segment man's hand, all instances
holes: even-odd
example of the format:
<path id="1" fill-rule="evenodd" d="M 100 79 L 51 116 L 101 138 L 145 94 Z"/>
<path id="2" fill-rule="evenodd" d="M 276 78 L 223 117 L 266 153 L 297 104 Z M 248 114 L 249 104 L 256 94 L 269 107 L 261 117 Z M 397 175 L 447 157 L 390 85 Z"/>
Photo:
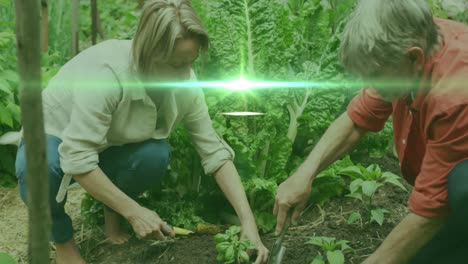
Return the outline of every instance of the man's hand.
<path id="1" fill-rule="evenodd" d="M 256 264 L 262 264 L 267 262 L 269 253 L 269 250 L 264 246 L 258 233 L 255 225 L 244 225 L 246 226 L 242 226 L 242 233 L 241 237 L 245 239 L 247 239 L 255 243 L 256 247 L 255 249 L 257 253 L 257 257 L 255 263 Z"/>
<path id="2" fill-rule="evenodd" d="M 165 234 L 169 235 L 173 238 L 175 235 L 172 229 L 163 221 L 161 219 L 157 213 L 153 211 L 140 206 L 131 214 L 127 218 L 133 229 L 138 236 L 144 239 L 152 239 L 165 240 Z"/>
<path id="3" fill-rule="evenodd" d="M 277 236 L 282 230 L 287 217 L 288 210 L 294 210 L 291 219 L 293 224 L 297 224 L 301 211 L 303 210 L 306 204 L 310 194 L 311 190 L 311 185 L 307 176 L 296 172 L 279 186 L 276 197 L 273 214 L 277 217 L 277 224 L 275 232 Z"/>

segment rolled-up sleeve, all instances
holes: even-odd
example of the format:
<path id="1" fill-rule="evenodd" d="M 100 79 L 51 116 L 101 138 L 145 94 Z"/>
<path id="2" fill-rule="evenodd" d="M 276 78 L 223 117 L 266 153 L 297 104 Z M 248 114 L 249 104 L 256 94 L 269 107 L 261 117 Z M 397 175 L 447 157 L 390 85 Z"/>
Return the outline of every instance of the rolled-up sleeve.
<path id="1" fill-rule="evenodd" d="M 73 96 L 73 103 L 70 121 L 64 130 L 61 137 L 62 141 L 59 147 L 59 151 L 61 167 L 64 173 L 74 175 L 90 172 L 98 167 L 99 160 L 98 153 L 103 150 L 107 143 L 106 137 L 111 123 L 113 111 L 116 109 L 121 97 L 121 88 L 116 80 L 114 85 L 110 84 L 113 76 L 110 72 L 102 72 L 110 77 L 105 83 L 105 86 L 100 85 L 93 89 L 75 87 L 72 92 Z"/>
<path id="2" fill-rule="evenodd" d="M 202 90 L 196 92 L 193 104 L 189 113 L 184 117 L 184 124 L 190 135 L 196 150 L 200 156 L 202 165 L 206 174 L 213 174 L 228 160 L 234 160 L 235 154 L 231 147 L 222 139 L 217 134 L 213 127 L 211 120 Z"/>
<path id="3" fill-rule="evenodd" d="M 409 209 L 416 214 L 427 217 L 437 217 L 445 215 L 449 212 L 448 201 L 448 174 L 460 161 L 468 159 L 468 106 L 465 104 L 453 107 L 433 120 L 428 126 L 426 133 L 431 137 L 428 141 L 420 172 L 417 177 L 409 201 Z"/>
<path id="4" fill-rule="evenodd" d="M 355 96 L 348 106 L 347 109 L 347 113 L 351 120 L 358 126 L 369 131 L 377 132 L 383 129 L 387 120 L 392 112 L 392 104 L 388 102 L 383 101 L 377 93 L 372 89 L 365 88 L 361 90 L 359 94 Z"/>

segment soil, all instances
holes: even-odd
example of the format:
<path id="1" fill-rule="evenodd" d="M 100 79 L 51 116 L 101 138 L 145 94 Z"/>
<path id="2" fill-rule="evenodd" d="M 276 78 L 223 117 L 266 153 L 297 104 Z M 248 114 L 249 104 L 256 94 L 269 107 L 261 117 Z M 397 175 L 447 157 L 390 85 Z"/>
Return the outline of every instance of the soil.
<path id="1" fill-rule="evenodd" d="M 358 202 L 349 198 L 340 198 L 334 199 L 322 206 L 315 205 L 305 210 L 297 226 L 293 226 L 289 229 L 283 244 L 286 248 L 286 253 L 283 259 L 282 264 L 301 264 L 310 263 L 313 257 L 321 253 L 317 247 L 304 243 L 312 236 L 323 236 L 334 237 L 338 240 L 348 240 L 350 245 L 354 250 L 346 254 L 347 263 L 360 263 L 375 250 L 395 226 L 407 213 L 407 201 L 409 192 L 407 193 L 393 186 L 384 186 L 377 194 L 375 198 L 375 204 L 392 212 L 381 227 L 376 223 L 357 223 L 350 225 L 346 222 L 349 216 L 353 211 L 359 210 L 364 217 L 366 213 L 362 205 Z M 162 263 L 207 264 L 216 263 L 216 256 L 215 243 L 212 235 L 192 235 L 154 244 L 133 238 L 126 245 L 105 245 L 91 252 L 88 259 L 91 263 Z M 377 163 L 385 171 L 389 171 L 399 174 L 398 160 L 390 156 L 380 159 L 371 159 L 366 163 Z M 270 233 L 261 237 L 265 245 L 270 249 L 277 238 Z M 408 189 L 411 187 L 405 184 Z"/>
<path id="2" fill-rule="evenodd" d="M 290 227 L 283 244 L 286 248 L 286 252 L 282 264 L 299 264 L 310 263 L 312 258 L 321 252 L 317 247 L 304 243 L 312 236 L 325 236 L 334 237 L 338 240 L 348 240 L 350 245 L 354 250 L 346 253 L 346 263 L 360 263 L 375 250 L 392 229 L 407 213 L 407 199 L 409 194 L 393 186 L 385 186 L 376 194 L 375 204 L 392 212 L 381 227 L 375 223 L 356 223 L 349 225 L 347 220 L 351 212 L 358 210 L 365 216 L 365 210 L 359 202 L 349 198 L 339 198 L 331 200 L 322 206 L 313 205 L 305 210 L 297 226 Z M 216 256 L 215 243 L 212 235 L 194 235 L 178 237 L 174 239 L 162 242 L 150 241 L 143 241 L 133 238 L 127 243 L 123 245 L 111 245 L 106 242 L 101 229 L 97 228 L 91 230 L 82 226 L 79 211 L 79 202 L 83 194 L 83 190 L 76 190 L 70 194 L 67 206 L 73 220 L 76 231 L 75 237 L 82 253 L 88 262 L 92 264 L 103 263 L 150 263 L 205 264 L 216 263 Z M 25 263 L 26 257 L 27 226 L 26 209 L 18 197 L 16 189 L 1 192 L 4 196 L 0 196 L 0 214 L 3 233 L 0 237 L 0 251 L 5 251 L 14 256 L 19 263 Z M 367 160 L 370 162 L 379 164 L 384 171 L 391 171 L 399 174 L 399 168 L 397 160 L 390 156 L 383 159 Z M 270 249 L 277 238 L 270 233 L 262 236 L 263 243 Z M 54 258 L 54 254 L 52 249 L 52 263 Z"/>

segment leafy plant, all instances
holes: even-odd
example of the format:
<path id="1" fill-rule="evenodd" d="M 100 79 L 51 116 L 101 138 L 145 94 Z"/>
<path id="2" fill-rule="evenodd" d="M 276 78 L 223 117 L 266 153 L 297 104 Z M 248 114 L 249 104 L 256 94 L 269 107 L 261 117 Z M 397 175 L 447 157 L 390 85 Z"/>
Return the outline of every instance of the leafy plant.
<path id="1" fill-rule="evenodd" d="M 343 169 L 353 165 L 353 163 L 349 156 L 345 156 L 342 160 L 339 160 L 334 163 L 325 170 L 318 174 L 314 179 L 312 191 L 310 200 L 314 203 L 322 203 L 327 201 L 331 198 L 341 196 L 346 188 L 346 184 L 343 178 L 338 172 Z"/>
<path id="2" fill-rule="evenodd" d="M 351 166 L 341 170 L 340 174 L 348 176 L 353 180 L 349 186 L 350 193 L 347 196 L 361 201 L 367 211 L 370 215 L 370 221 L 382 225 L 385 219 L 385 214 L 391 213 L 387 210 L 382 208 L 376 208 L 373 199 L 374 196 L 381 187 L 388 183 L 393 185 L 407 192 L 407 190 L 398 179 L 400 177 L 390 172 L 382 172 L 379 166 L 374 163 L 366 168 L 359 164 L 355 166 Z M 362 217 L 359 212 L 355 211 L 348 217 L 348 223 L 351 224 L 358 220 L 362 221 Z"/>
<path id="3" fill-rule="evenodd" d="M 232 263 L 249 263 L 249 257 L 248 250 L 254 249 L 256 246 L 252 241 L 240 238 L 241 227 L 236 226 L 232 226 L 223 234 L 217 234 L 214 238 L 216 242 L 216 249 L 218 253 L 217 258 L 218 262 L 227 264 Z"/>
<path id="4" fill-rule="evenodd" d="M 16 262 L 12 256 L 4 252 L 0 252 L 0 263 L 5 264 L 15 264 Z"/>
<path id="5" fill-rule="evenodd" d="M 348 245 L 349 241 L 345 240 L 341 240 L 337 241 L 335 237 L 330 237 L 316 236 L 311 238 L 305 243 L 308 244 L 318 246 L 323 251 L 319 255 L 315 256 L 310 263 L 313 264 L 323 264 L 327 263 L 332 264 L 343 264 L 345 260 L 344 253 L 353 249 Z"/>
<path id="6" fill-rule="evenodd" d="M 16 58 L 15 49 L 11 48 L 16 46 L 16 37 L 14 33 L 14 25 L 13 20 L 8 20 L 13 18 L 12 7 L 8 7 L 9 1 L 4 7 L 0 4 L 0 136 L 7 132 L 19 129 L 21 119 L 20 110 L 18 103 L 18 92 L 19 78 L 16 69 Z M 0 146 L 0 186 L 10 187 L 15 186 L 16 182 L 14 164 L 16 149 L 14 146 Z"/>

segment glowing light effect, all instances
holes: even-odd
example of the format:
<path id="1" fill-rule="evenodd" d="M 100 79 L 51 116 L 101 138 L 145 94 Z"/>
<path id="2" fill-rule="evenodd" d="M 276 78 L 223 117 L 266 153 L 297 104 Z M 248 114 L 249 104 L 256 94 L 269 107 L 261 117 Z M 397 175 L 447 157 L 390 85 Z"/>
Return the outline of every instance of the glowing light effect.
<path id="1" fill-rule="evenodd" d="M 343 87 L 343 82 L 336 83 L 326 82 L 295 82 L 273 81 L 256 81 L 241 79 L 243 78 L 231 81 L 207 81 L 173 82 L 160 82 L 148 83 L 147 86 L 154 88 L 212 88 L 225 89 L 239 91 L 243 91 L 255 89 L 282 88 L 322 88 Z"/>
<path id="2" fill-rule="evenodd" d="M 258 116 L 265 115 L 265 113 L 255 112 L 225 112 L 227 113 L 222 113 L 223 115 L 234 116 Z"/>
<path id="3" fill-rule="evenodd" d="M 249 90 L 251 86 L 252 86 L 255 84 L 250 81 L 240 78 L 240 79 L 226 83 L 226 88 L 229 89 L 233 90 L 242 91 Z"/>

